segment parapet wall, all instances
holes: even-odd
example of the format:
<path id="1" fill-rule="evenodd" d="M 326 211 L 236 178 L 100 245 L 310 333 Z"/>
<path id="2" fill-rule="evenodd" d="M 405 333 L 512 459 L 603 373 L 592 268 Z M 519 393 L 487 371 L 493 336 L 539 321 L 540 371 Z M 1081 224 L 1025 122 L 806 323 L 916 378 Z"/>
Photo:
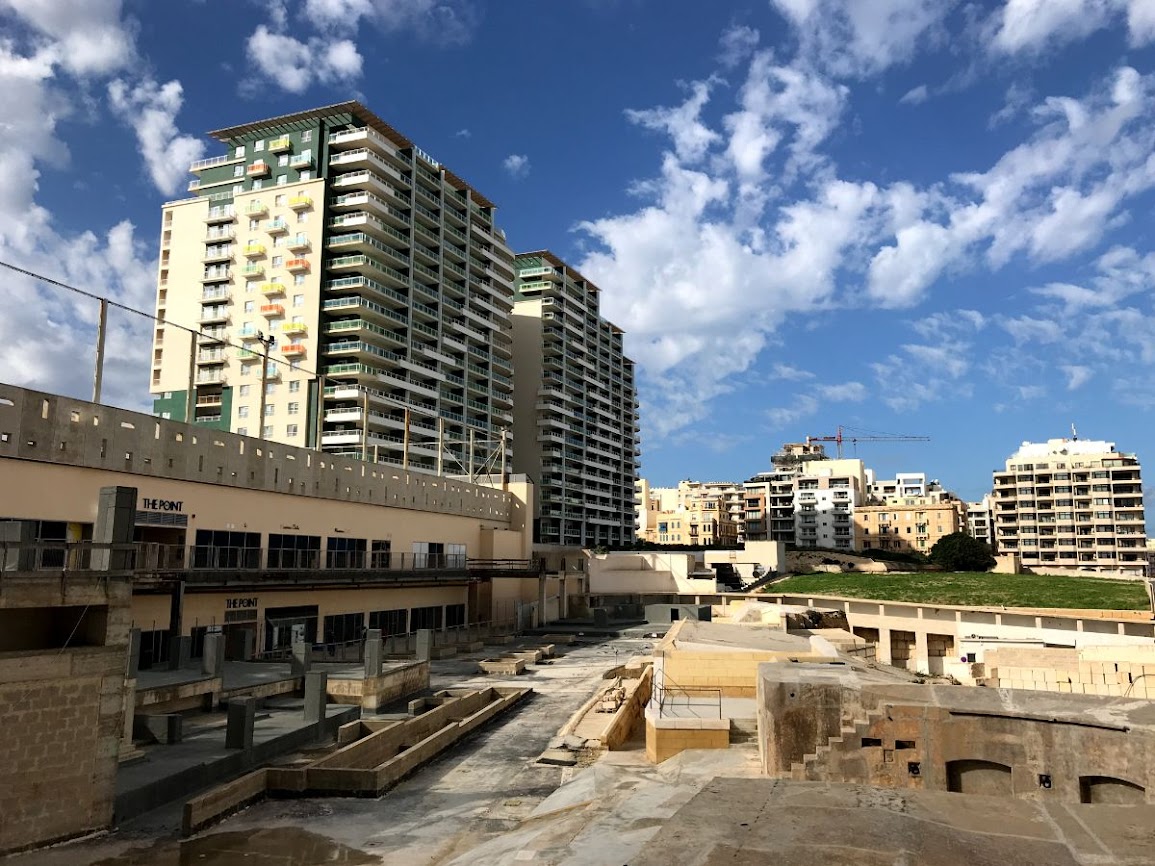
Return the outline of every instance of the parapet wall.
<path id="1" fill-rule="evenodd" d="M 0 384 L 0 457 L 247 489 L 480 518 L 506 523 L 514 519 L 515 500 L 511 494 L 492 488 L 391 466 L 341 458 L 305 448 L 279 444 L 51 394 Z"/>

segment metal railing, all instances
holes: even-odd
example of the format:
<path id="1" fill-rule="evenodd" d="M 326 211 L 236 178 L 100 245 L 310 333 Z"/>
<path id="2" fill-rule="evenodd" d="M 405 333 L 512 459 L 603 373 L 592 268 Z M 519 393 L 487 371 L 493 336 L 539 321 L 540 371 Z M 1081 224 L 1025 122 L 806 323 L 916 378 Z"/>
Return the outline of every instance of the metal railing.
<path id="1" fill-rule="evenodd" d="M 463 575 L 477 562 L 482 571 L 490 570 L 496 561 L 483 560 L 471 561 L 463 554 L 412 553 L 366 550 L 334 550 L 170 544 L 146 542 L 111 544 L 90 542 L 0 542 L 0 572 L 83 572 L 95 569 L 144 572 L 250 571 L 275 572 L 424 572 Z M 499 561 L 511 569 L 530 566 L 529 561 Z"/>
<path id="2" fill-rule="evenodd" d="M 663 672 L 661 683 L 655 682 L 652 700 L 656 701 L 660 715 L 664 715 L 668 706 L 672 716 L 676 714 L 678 707 L 683 706 L 688 710 L 692 708 L 703 708 L 716 709 L 716 718 L 722 719 L 722 689 L 718 687 L 696 686 L 681 686 L 670 682 Z M 695 701 L 695 696 L 703 696 L 713 699 L 706 702 L 701 700 Z"/>

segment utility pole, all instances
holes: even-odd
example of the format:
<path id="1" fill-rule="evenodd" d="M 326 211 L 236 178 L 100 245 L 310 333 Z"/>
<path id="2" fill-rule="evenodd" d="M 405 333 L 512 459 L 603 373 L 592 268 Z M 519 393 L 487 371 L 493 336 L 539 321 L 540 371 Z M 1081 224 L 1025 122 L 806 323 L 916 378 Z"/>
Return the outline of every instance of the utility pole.
<path id="1" fill-rule="evenodd" d="M 258 428 L 258 439 L 264 439 L 266 403 L 269 355 L 269 351 L 276 338 L 270 334 L 267 338 L 262 331 L 257 331 L 257 339 L 262 345 L 262 360 Z"/>
<path id="2" fill-rule="evenodd" d="M 107 312 L 108 304 L 107 299 L 102 297 L 99 302 L 99 312 L 96 351 L 96 360 L 92 403 L 99 404 L 101 399 L 102 382 L 105 351 L 105 344 L 107 321 Z"/>
<path id="3" fill-rule="evenodd" d="M 190 342 L 188 377 L 186 396 L 185 422 L 190 424 L 194 422 L 195 401 L 196 383 L 195 385 L 196 359 L 200 331 L 189 334 Z"/>

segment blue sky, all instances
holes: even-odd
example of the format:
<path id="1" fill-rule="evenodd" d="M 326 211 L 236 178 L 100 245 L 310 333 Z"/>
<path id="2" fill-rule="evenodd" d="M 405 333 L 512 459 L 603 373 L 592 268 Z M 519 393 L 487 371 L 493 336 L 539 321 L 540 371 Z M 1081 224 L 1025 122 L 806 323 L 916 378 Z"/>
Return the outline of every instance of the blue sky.
<path id="1" fill-rule="evenodd" d="M 755 0 L 714 4 L 690 0 L 268 0 L 0 0 L 0 96 L 5 107 L 0 154 L 0 254 L 5 259 L 151 310 L 161 202 L 183 196 L 190 160 L 220 152 L 206 130 L 356 97 L 492 198 L 514 249 L 551 248 L 603 287 L 603 312 L 624 328 L 642 375 L 644 475 L 658 485 L 684 478 L 740 480 L 764 469 L 778 444 L 837 429 L 927 435 L 930 443 L 862 443 L 856 453 L 883 474 L 922 470 L 971 499 L 990 488 L 990 473 L 1023 441 L 1067 435 L 1073 422 L 1083 438 L 1104 438 L 1147 458 L 1155 394 L 1155 250 L 1151 230 L 1155 182 L 1155 0 Z M 9 278 L 0 323 L 0 380 L 78 395 L 89 393 L 95 306 Z M 106 397 L 122 406 L 147 406 L 148 322 L 117 312 L 112 323 Z"/>

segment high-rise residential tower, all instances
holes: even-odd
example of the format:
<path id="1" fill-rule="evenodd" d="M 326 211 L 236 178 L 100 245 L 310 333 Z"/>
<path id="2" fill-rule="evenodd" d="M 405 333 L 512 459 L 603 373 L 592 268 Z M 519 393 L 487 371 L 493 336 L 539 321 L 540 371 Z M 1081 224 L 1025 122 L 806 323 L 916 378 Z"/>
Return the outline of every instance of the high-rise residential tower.
<path id="1" fill-rule="evenodd" d="M 640 451 L 634 363 L 623 354 L 622 331 L 599 315 L 599 288 L 551 252 L 539 251 L 517 255 L 518 282 L 512 318 L 515 354 L 514 471 L 528 474 L 537 484 L 536 540 L 540 543 L 570 545 L 619 545 L 633 541 L 635 528 L 635 485 Z"/>
<path id="2" fill-rule="evenodd" d="M 1018 553 L 1023 566 L 1044 571 L 1048 569 L 1077 569 L 1081 571 L 1118 571 L 1141 577 L 1146 574 L 1145 521 L 1140 462 L 1135 455 L 1116 451 L 1113 442 L 1071 439 L 1053 439 L 1043 443 L 1025 442 L 1006 462 L 1005 471 L 995 471 L 993 496 L 996 542 L 1000 553 Z"/>
<path id="3" fill-rule="evenodd" d="M 163 207 L 162 241 L 151 386 L 157 413 L 203 425 L 433 472 L 468 476 L 496 468 L 509 449 L 506 432 L 512 423 L 512 337 L 513 257 L 493 219 L 494 204 L 356 101 L 225 128 L 210 134 L 226 148 L 222 155 L 193 164 L 192 197 Z M 193 338 L 177 324 L 200 329 Z"/>

